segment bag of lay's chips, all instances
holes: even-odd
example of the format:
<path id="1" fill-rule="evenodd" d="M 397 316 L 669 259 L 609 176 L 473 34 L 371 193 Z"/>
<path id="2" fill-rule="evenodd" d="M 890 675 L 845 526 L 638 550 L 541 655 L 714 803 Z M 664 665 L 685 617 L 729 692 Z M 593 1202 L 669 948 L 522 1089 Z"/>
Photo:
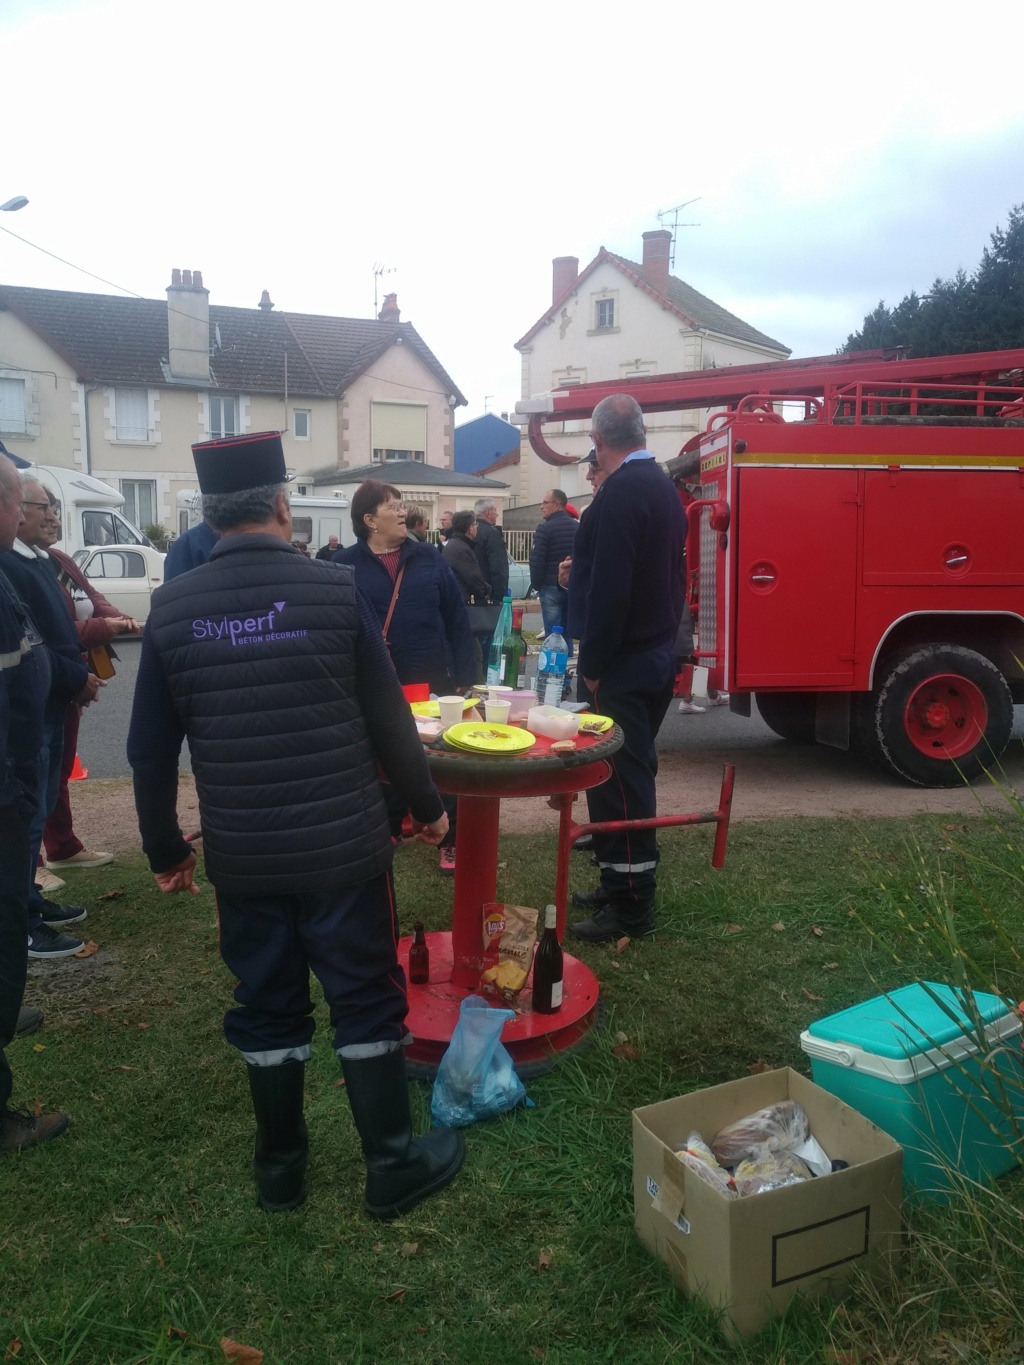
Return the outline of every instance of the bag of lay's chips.
<path id="1" fill-rule="evenodd" d="M 483 994 L 499 996 L 504 1003 L 515 1004 L 528 978 L 532 964 L 538 916 L 537 909 L 500 903 L 486 903 L 483 907 L 483 967 L 480 983 Z"/>

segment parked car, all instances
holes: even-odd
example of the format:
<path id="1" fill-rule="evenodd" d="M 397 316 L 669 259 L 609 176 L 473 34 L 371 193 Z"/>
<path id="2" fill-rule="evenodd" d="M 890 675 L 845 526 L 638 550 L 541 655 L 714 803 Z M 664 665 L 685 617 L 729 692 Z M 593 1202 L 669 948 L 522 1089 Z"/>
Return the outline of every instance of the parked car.
<path id="1" fill-rule="evenodd" d="M 530 572 L 528 564 L 521 564 L 517 562 L 509 554 L 509 591 L 514 599 L 526 599 L 531 595 L 530 584 Z"/>

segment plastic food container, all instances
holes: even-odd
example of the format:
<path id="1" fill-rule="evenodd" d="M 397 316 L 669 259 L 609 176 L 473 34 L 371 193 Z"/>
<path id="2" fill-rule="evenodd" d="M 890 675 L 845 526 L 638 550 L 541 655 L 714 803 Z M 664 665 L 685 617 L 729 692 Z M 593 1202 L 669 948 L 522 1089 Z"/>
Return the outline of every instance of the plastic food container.
<path id="1" fill-rule="evenodd" d="M 1014 1168 L 1022 1158 L 1020 1128 L 1024 1115 L 1024 1076 L 1020 1045 L 1021 1021 L 998 996 L 976 991 L 968 1010 L 961 995 L 945 984 L 916 983 L 821 1019 L 801 1034 L 801 1047 L 810 1058 L 814 1082 L 863 1114 L 905 1147 L 904 1182 L 916 1192 L 941 1200 L 948 1198 L 958 1175 L 969 1180 L 985 1180 Z M 979 1034 L 978 1021 L 984 1028 L 984 1049 Z"/>
<path id="2" fill-rule="evenodd" d="M 531 707 L 527 714 L 526 728 L 532 733 L 558 740 L 573 738 L 577 735 L 580 723 L 580 715 L 567 712 L 558 707 L 546 705 Z"/>
<path id="3" fill-rule="evenodd" d="M 512 724 L 526 719 L 531 708 L 535 707 L 537 702 L 537 693 L 532 690 L 525 689 L 523 690 L 514 690 L 501 694 L 503 700 L 509 700 L 511 704 L 509 719 Z"/>

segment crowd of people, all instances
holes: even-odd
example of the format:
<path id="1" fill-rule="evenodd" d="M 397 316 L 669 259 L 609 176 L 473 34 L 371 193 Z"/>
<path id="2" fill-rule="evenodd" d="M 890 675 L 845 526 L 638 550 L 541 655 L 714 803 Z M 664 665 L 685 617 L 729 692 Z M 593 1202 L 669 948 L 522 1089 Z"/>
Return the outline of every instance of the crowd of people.
<path id="1" fill-rule="evenodd" d="M 334 1042 L 366 1164 L 365 1207 L 373 1217 L 394 1217 L 454 1180 L 463 1160 L 463 1139 L 445 1129 L 414 1137 L 405 1080 L 407 993 L 397 954 L 398 922 L 391 859 L 404 833 L 439 848 L 440 870 L 453 872 L 457 801 L 438 793 L 401 687 L 424 682 L 438 695 L 464 691 L 480 677 L 480 648 L 466 607 L 497 603 L 507 588 L 508 560 L 492 499 L 441 520 L 441 549 L 424 539 L 426 519 L 389 483 L 369 479 L 352 496 L 353 546 L 330 543 L 312 558 L 295 544 L 281 437 L 265 432 L 193 446 L 205 522 L 174 542 L 143 638 L 128 744 L 143 849 L 161 892 L 197 893 L 195 848 L 179 826 L 176 805 L 179 754 L 187 739 L 200 805 L 206 876 L 216 891 L 222 956 L 238 982 L 223 1027 L 246 1065 L 256 1124 L 253 1168 L 260 1204 L 270 1212 L 292 1209 L 304 1200 L 308 1139 L 303 1114 L 304 1075 L 314 1029 L 308 978 L 316 974 L 327 998 Z M 49 553 L 57 508 L 37 480 L 0 455 L 0 1151 L 16 1151 L 63 1133 L 68 1118 L 16 1109 L 4 1049 L 33 1020 L 20 1017 L 28 957 L 77 951 L 81 944 L 63 931 L 86 910 L 41 897 L 35 883 L 46 822 L 56 811 L 50 867 L 94 866 L 109 856 L 82 850 L 59 803 L 78 718 L 104 685 L 87 652 L 138 626 L 92 592 L 70 563 Z M 632 398 L 614 394 L 594 409 L 587 475 L 596 496 L 580 520 L 558 488 L 546 494 L 530 567 L 547 631 L 557 623 L 578 643 L 577 699 L 617 721 L 624 739 L 607 782 L 587 793 L 591 822 L 611 824 L 655 815 L 656 735 L 672 696 L 684 585 L 685 518 L 678 495 L 647 449 L 642 413 Z M 600 886 L 573 899 L 590 913 L 568 931 L 588 943 L 652 935 L 658 852 L 653 830 L 593 834 Z"/>

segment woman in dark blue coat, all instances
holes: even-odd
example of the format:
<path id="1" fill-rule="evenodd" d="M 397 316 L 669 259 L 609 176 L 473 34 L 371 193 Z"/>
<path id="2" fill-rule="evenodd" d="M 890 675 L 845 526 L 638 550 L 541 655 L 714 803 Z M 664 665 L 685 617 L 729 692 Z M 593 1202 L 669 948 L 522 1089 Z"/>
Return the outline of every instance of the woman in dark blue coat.
<path id="1" fill-rule="evenodd" d="M 357 585 L 372 604 L 383 629 L 398 581 L 398 590 L 386 639 L 400 683 L 427 683 L 438 696 L 465 690 L 476 678 L 472 631 L 457 580 L 434 546 L 408 538 L 401 492 L 397 488 L 377 480 L 367 480 L 354 493 L 350 510 L 357 543 L 335 553 L 334 562 L 353 565 Z M 451 829 L 440 849 L 440 871 L 454 873 L 455 797 L 445 797 Z"/>

